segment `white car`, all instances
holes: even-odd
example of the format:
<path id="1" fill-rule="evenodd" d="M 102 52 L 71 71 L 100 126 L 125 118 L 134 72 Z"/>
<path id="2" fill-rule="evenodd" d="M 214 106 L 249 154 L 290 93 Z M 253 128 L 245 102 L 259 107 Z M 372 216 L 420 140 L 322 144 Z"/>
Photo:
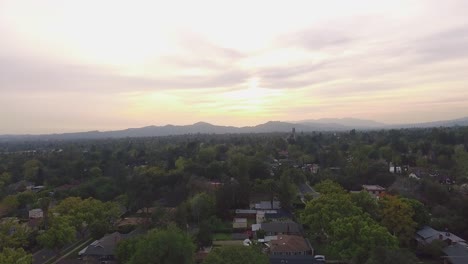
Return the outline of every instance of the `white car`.
<path id="1" fill-rule="evenodd" d="M 324 255 L 316 255 L 314 256 L 315 260 L 316 260 L 324 262 L 326 261 L 326 259 Z"/>

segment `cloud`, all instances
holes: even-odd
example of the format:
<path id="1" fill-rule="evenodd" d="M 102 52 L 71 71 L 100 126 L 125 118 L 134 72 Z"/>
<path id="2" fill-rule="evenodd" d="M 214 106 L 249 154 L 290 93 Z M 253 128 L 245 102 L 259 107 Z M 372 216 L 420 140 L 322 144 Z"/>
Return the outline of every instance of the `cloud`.
<path id="1" fill-rule="evenodd" d="M 221 70 L 205 74 L 177 74 L 176 70 L 173 76 L 149 77 L 129 76 L 119 73 L 117 69 L 102 67 L 94 65 L 88 65 L 70 64 L 58 62 L 40 61 L 28 58 L 12 58 L 4 57 L 0 59 L 0 90 L 49 91 L 93 91 L 107 93 L 146 90 L 183 89 L 211 88 L 228 87 L 244 82 L 249 76 L 247 72 L 234 68 Z"/>
<path id="2" fill-rule="evenodd" d="M 426 63 L 441 62 L 451 60 L 455 60 L 468 58 L 468 24 L 459 26 L 418 39 L 416 41 L 409 43 L 408 47 L 411 53 L 415 54 L 418 63 Z"/>
<path id="3" fill-rule="evenodd" d="M 342 31 L 329 28 L 317 28 L 313 27 L 307 29 L 283 35 L 277 40 L 278 44 L 282 46 L 297 47 L 307 50 L 315 51 L 323 49 L 348 45 L 355 40 L 349 33 L 342 32 Z"/>

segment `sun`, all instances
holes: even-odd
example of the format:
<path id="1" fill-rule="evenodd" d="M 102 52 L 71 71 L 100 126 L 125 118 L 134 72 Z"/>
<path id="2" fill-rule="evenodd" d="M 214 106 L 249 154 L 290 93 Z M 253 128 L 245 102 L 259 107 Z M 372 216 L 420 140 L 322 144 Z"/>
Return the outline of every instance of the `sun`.
<path id="1" fill-rule="evenodd" d="M 235 110 L 243 111 L 251 113 L 256 112 L 262 112 L 266 111 L 267 107 L 275 102 L 281 92 L 270 89 L 259 87 L 259 78 L 252 78 L 248 80 L 246 89 L 241 89 L 227 92 L 221 95 L 223 101 L 227 103 L 227 105 L 233 105 Z"/>

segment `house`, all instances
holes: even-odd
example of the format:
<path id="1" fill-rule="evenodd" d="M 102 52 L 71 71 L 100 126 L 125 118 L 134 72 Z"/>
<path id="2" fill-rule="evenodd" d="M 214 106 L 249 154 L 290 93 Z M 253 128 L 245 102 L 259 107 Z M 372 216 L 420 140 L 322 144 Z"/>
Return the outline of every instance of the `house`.
<path id="1" fill-rule="evenodd" d="M 291 221 L 292 217 L 293 217 L 291 213 L 287 211 L 280 209 L 281 210 L 267 211 L 265 212 L 264 219 L 267 221 L 273 221 L 271 222 L 280 221 Z"/>
<path id="2" fill-rule="evenodd" d="M 280 158 L 285 158 L 285 159 L 289 158 L 289 154 L 288 151 L 284 150 L 282 150 L 278 152 L 279 159 Z"/>
<path id="3" fill-rule="evenodd" d="M 446 242 L 450 245 L 455 244 L 462 244 L 467 245 L 465 240 L 459 237 L 454 234 L 447 231 L 439 231 L 432 228 L 428 226 L 426 226 L 416 232 L 415 240 L 417 241 L 419 245 L 423 245 L 431 243 L 434 240 L 441 240 Z"/>
<path id="4" fill-rule="evenodd" d="M 107 235 L 100 239 L 93 242 L 77 254 L 82 257 L 84 261 L 111 261 L 115 260 L 115 253 L 117 245 L 121 240 L 132 237 L 138 234 L 139 230 L 138 229 L 127 234 L 123 234 L 116 232 Z"/>
<path id="5" fill-rule="evenodd" d="M 420 176 L 419 178 L 415 173 L 410 173 L 408 177 L 412 179 L 419 180 L 420 180 Z"/>
<path id="6" fill-rule="evenodd" d="M 94 241 L 88 246 L 79 252 L 78 255 L 83 257 L 83 260 L 87 261 L 92 260 L 115 260 L 115 250 L 119 241 L 121 241 L 126 236 L 116 232 L 105 236 L 99 240 Z"/>
<path id="7" fill-rule="evenodd" d="M 325 262 L 317 260 L 312 256 L 310 255 L 292 255 L 288 256 L 280 255 L 271 255 L 269 256 L 270 264 L 322 264 Z"/>
<path id="8" fill-rule="evenodd" d="M 402 172 L 402 168 L 401 166 L 397 166 L 392 163 L 390 163 L 389 167 L 389 171 L 390 173 L 394 173 L 401 174 Z"/>
<path id="9" fill-rule="evenodd" d="M 199 251 L 195 253 L 195 263 L 203 263 L 203 262 L 209 254 L 211 252 L 212 248 L 213 247 L 204 247 L 199 250 Z"/>
<path id="10" fill-rule="evenodd" d="M 247 219 L 245 218 L 234 218 L 233 221 L 233 228 L 237 229 L 242 228 L 247 228 Z"/>
<path id="11" fill-rule="evenodd" d="M 30 190 L 34 187 L 34 183 L 27 181 L 19 181 L 19 182 L 11 184 L 7 186 L 7 190 L 14 193 L 21 192 L 28 190 Z"/>
<path id="12" fill-rule="evenodd" d="M 257 211 L 256 218 L 256 223 L 259 224 L 263 223 L 265 220 L 265 211 Z"/>
<path id="13" fill-rule="evenodd" d="M 300 225 L 292 221 L 285 221 L 283 222 L 272 222 L 257 224 L 253 224 L 252 227 L 252 231 L 255 232 L 259 230 L 261 230 L 265 231 L 266 235 L 270 236 L 277 235 L 281 235 L 285 234 L 292 235 L 301 235 L 302 233 L 302 229 Z"/>
<path id="14" fill-rule="evenodd" d="M 276 240 L 272 240 L 268 243 L 269 251 L 270 255 L 279 255 L 283 256 L 298 255 L 313 255 L 313 249 L 308 240 L 304 239 L 302 236 L 292 235 L 279 235 Z"/>
<path id="15" fill-rule="evenodd" d="M 45 189 L 45 186 L 39 185 L 38 186 L 34 186 L 30 189 L 33 190 L 31 191 L 38 192 L 42 190 Z"/>
<path id="16" fill-rule="evenodd" d="M 29 210 L 29 217 L 30 219 L 34 219 L 43 218 L 44 214 L 42 209 L 39 208 L 35 209 Z"/>
<path id="17" fill-rule="evenodd" d="M 278 201 L 261 201 L 258 203 L 256 203 L 251 206 L 257 210 L 273 210 L 280 209 L 280 202 Z"/>
<path id="18" fill-rule="evenodd" d="M 256 218 L 257 210 L 253 209 L 236 209 L 235 211 L 236 217 L 241 218 L 255 219 Z"/>
<path id="19" fill-rule="evenodd" d="M 464 264 L 468 263 L 468 246 L 467 242 L 463 239 L 459 237 L 454 234 L 447 231 L 439 231 L 428 226 L 425 226 L 416 233 L 415 239 L 418 243 L 418 245 L 425 245 L 430 243 L 435 240 L 440 240 L 445 242 L 449 245 L 441 250 L 447 255 L 443 257 L 445 264 Z"/>
<path id="20" fill-rule="evenodd" d="M 384 193 L 386 189 L 383 187 L 379 185 L 362 185 L 363 190 L 376 197 L 378 197 Z"/>
<path id="21" fill-rule="evenodd" d="M 450 245 L 446 247 L 442 250 L 443 252 L 446 256 L 442 257 L 444 258 L 444 264 L 464 264 L 468 263 L 468 248 L 466 244 L 453 244 L 455 245 Z"/>

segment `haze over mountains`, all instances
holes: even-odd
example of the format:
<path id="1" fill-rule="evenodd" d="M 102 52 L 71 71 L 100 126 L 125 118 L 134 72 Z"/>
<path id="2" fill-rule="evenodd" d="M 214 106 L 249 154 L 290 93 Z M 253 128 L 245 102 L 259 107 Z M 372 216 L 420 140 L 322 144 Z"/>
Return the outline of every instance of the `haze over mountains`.
<path id="1" fill-rule="evenodd" d="M 94 131 L 70 133 L 35 135 L 0 135 L 0 140 L 4 141 L 15 140 L 56 140 L 79 139 L 97 139 L 114 138 L 137 137 L 166 136 L 173 135 L 196 134 L 198 133 L 207 134 L 262 133 L 281 132 L 290 132 L 293 127 L 299 132 L 328 131 L 345 131 L 353 129 L 363 130 L 382 129 L 409 128 L 445 127 L 456 126 L 468 126 L 468 117 L 456 119 L 441 121 L 411 124 L 389 125 L 370 120 L 366 120 L 353 118 L 345 118 L 337 119 L 331 118 L 290 122 L 272 121 L 254 126 L 237 127 L 231 126 L 220 126 L 204 122 L 200 122 L 190 125 L 179 125 L 149 126 L 138 128 L 130 128 L 122 130 L 108 131 Z"/>

